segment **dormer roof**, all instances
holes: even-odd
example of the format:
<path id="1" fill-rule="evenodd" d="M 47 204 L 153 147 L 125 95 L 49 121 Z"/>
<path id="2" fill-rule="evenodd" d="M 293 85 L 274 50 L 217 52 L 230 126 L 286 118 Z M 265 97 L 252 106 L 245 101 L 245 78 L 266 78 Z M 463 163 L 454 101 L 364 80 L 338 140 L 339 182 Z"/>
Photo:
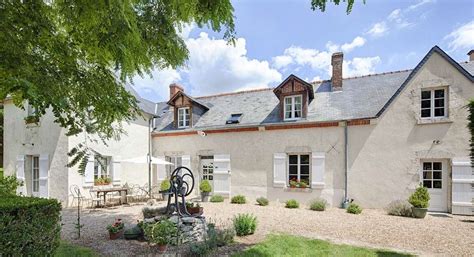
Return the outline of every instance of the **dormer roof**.
<path id="1" fill-rule="evenodd" d="M 311 102 L 314 98 L 314 93 L 312 84 L 309 83 L 300 78 L 295 75 L 291 74 L 281 83 L 273 90 L 274 93 L 278 98 L 282 92 L 283 88 L 289 83 L 291 83 L 292 88 L 293 86 L 293 91 L 298 91 L 294 89 L 296 85 L 295 82 L 298 82 L 298 85 L 302 85 L 306 90 L 308 92 L 309 102 Z"/>
<path id="2" fill-rule="evenodd" d="M 185 99 L 201 107 L 205 110 L 209 110 L 209 107 L 208 107 L 203 103 L 188 95 L 181 91 L 180 91 L 173 95 L 173 97 L 166 103 L 169 105 L 175 107 L 176 105 L 175 101 L 180 97 L 182 96 Z"/>

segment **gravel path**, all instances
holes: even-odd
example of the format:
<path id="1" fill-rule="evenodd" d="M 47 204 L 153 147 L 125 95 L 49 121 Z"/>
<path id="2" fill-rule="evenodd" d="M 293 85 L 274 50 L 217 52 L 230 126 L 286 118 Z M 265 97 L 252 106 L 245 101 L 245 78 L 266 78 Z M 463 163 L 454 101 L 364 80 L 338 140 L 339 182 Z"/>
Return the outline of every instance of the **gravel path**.
<path id="1" fill-rule="evenodd" d="M 387 215 L 381 210 L 365 210 L 359 215 L 346 214 L 344 210 L 331 208 L 323 212 L 313 212 L 302 207 L 298 209 L 285 209 L 282 204 L 272 203 L 267 207 L 262 207 L 251 204 L 237 205 L 226 203 L 203 203 L 204 213 L 207 219 L 217 223 L 229 223 L 235 213 L 252 213 L 256 215 L 259 223 L 255 234 L 244 238 L 237 238 L 239 249 L 261 241 L 270 233 L 283 233 L 327 240 L 337 243 L 342 243 L 360 246 L 389 249 L 429 256 L 474 256 L 474 217 L 446 215 L 429 215 L 424 219 L 417 219 L 391 216 Z M 109 209 L 87 210 L 83 211 L 82 220 L 83 226 L 81 239 L 77 240 L 74 227 L 77 218 L 75 209 L 67 209 L 63 211 L 63 223 L 62 238 L 72 242 L 93 248 L 102 254 L 110 256 L 155 255 L 157 250 L 144 242 L 119 240 L 112 241 L 108 239 L 108 233 L 105 228 L 107 224 L 111 223 L 118 217 L 123 219 L 127 224 L 136 223 L 137 219 L 142 219 L 141 209 L 144 205 L 140 204 Z M 169 252 L 173 252 L 177 249 L 171 248 Z"/>

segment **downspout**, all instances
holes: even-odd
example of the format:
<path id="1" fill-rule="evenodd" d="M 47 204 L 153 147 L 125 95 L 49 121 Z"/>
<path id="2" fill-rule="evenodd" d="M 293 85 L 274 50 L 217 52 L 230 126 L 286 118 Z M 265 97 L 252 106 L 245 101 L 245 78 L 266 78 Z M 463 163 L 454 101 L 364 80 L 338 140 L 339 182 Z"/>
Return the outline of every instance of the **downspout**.
<path id="1" fill-rule="evenodd" d="M 349 204 L 348 193 L 348 121 L 345 121 L 344 124 L 344 197 L 343 208 L 347 208 L 348 204 Z"/>

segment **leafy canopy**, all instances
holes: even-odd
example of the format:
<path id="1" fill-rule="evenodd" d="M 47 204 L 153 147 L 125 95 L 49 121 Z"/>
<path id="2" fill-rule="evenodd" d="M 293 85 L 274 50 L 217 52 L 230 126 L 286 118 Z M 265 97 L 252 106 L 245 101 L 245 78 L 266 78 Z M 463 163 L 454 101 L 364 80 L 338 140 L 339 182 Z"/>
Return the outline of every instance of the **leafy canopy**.
<path id="1" fill-rule="evenodd" d="M 319 9 L 321 12 L 325 12 L 327 2 L 332 2 L 336 5 L 338 5 L 342 2 L 347 2 L 347 4 L 346 13 L 349 14 L 352 10 L 355 0 L 311 0 L 311 9 L 314 11 Z M 365 0 L 361 1 L 365 4 Z"/>

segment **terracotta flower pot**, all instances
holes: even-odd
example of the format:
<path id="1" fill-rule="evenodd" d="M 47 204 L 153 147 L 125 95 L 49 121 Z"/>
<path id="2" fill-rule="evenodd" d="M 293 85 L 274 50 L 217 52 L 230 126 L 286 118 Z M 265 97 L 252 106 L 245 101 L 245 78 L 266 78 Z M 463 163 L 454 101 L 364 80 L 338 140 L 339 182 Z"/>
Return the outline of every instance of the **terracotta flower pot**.
<path id="1" fill-rule="evenodd" d="M 167 245 L 160 245 L 159 243 L 158 248 L 158 249 L 160 253 L 165 253 L 167 250 Z"/>
<path id="2" fill-rule="evenodd" d="M 189 214 L 193 215 L 191 214 L 198 214 L 203 212 L 203 207 L 191 207 L 187 208 L 187 209 L 189 213 Z"/>
<path id="3" fill-rule="evenodd" d="M 115 240 L 119 238 L 123 235 L 124 230 L 122 230 L 116 233 L 113 233 L 109 232 L 109 236 L 110 240 Z"/>

